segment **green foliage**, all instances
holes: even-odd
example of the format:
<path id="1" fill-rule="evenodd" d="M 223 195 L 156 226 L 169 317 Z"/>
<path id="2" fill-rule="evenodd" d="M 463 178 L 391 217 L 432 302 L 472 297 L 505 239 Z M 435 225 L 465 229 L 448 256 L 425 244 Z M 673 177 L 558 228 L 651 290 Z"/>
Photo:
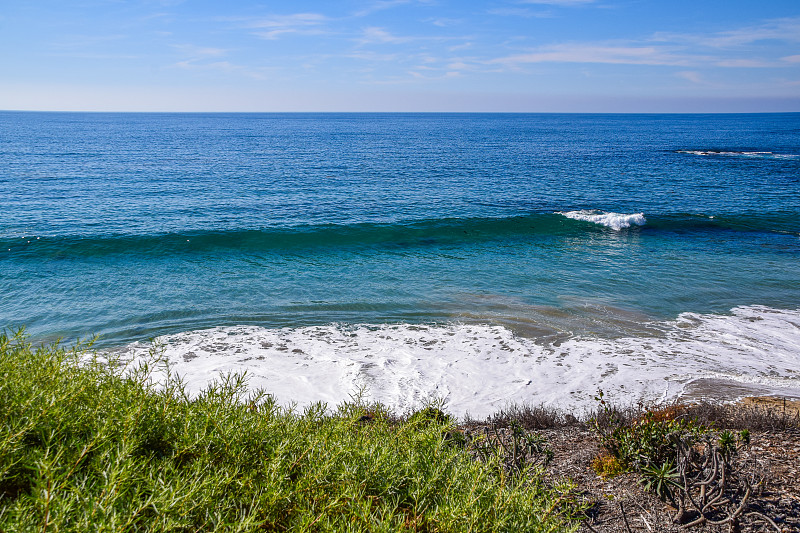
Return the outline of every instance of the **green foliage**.
<path id="1" fill-rule="evenodd" d="M 601 390 L 595 399 L 599 401 L 603 423 L 596 417 L 593 421 L 594 427 L 602 446 L 609 455 L 603 462 L 597 461 L 596 470 L 603 468 L 606 463 L 624 471 L 637 473 L 646 489 L 651 490 L 663 500 L 674 502 L 682 501 L 691 488 L 690 479 L 706 474 L 716 453 L 727 466 L 740 447 L 749 443 L 749 431 L 743 430 L 738 435 L 728 430 L 717 431 L 690 419 L 678 418 L 680 411 L 675 406 L 658 409 L 649 409 L 635 419 L 623 421 L 605 399 Z M 700 466 L 694 464 L 698 457 L 702 460 Z"/>
<path id="2" fill-rule="evenodd" d="M 0 531 L 567 531 L 576 529 L 579 506 L 566 486 L 546 487 L 537 471 L 526 469 L 527 476 L 507 476 L 498 456 L 477 462 L 463 446 L 457 446 L 446 436 L 454 431 L 448 417 L 429 412 L 413 421 L 394 422 L 385 409 L 354 401 L 331 411 L 319 403 L 300 411 L 279 407 L 272 396 L 260 390 L 248 391 L 243 375 L 226 375 L 195 397 L 188 397 L 181 382 L 156 358 L 138 365 L 99 359 L 81 347 L 66 349 L 57 345 L 35 348 L 20 334 L 0 336 Z M 153 384 L 154 370 L 166 371 L 166 380 Z"/>
<path id="3" fill-rule="evenodd" d="M 739 432 L 739 441 L 745 446 L 750 444 L 750 432 L 748 429 L 744 429 Z"/>
<path id="4" fill-rule="evenodd" d="M 661 469 L 665 463 L 675 460 L 678 442 L 694 442 L 709 429 L 691 420 L 666 418 L 653 411 L 646 411 L 642 417 L 630 423 L 625 423 L 618 418 L 603 397 L 601 390 L 596 398 L 606 413 L 607 424 L 603 425 L 594 420 L 594 426 L 602 447 L 631 471 L 642 472 L 651 468 Z"/>
<path id="5" fill-rule="evenodd" d="M 678 470 L 673 461 L 667 461 L 658 466 L 652 466 L 644 467 L 641 472 L 642 482 L 645 488 L 653 492 L 662 500 L 667 499 L 674 502 L 673 490 L 681 488 Z"/>
<path id="6" fill-rule="evenodd" d="M 416 424 L 427 426 L 432 424 L 441 425 L 448 425 L 454 423 L 453 419 L 439 408 L 434 406 L 429 406 L 413 413 L 409 418 L 409 422 Z"/>

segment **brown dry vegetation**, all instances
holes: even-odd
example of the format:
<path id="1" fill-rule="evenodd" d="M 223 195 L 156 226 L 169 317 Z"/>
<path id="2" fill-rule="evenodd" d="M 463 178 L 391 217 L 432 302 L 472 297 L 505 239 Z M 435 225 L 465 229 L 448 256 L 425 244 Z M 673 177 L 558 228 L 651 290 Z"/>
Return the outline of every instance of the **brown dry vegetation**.
<path id="1" fill-rule="evenodd" d="M 588 532 L 676 532 L 683 531 L 800 532 L 800 403 L 777 398 L 750 398 L 736 404 L 719 404 L 708 402 L 670 405 L 647 409 L 640 405 L 624 409 L 614 408 L 614 415 L 624 423 L 634 424 L 649 410 L 655 420 L 690 420 L 720 430 L 750 430 L 750 444 L 741 448 L 736 457 L 736 479 L 753 487 L 735 524 L 711 525 L 707 523 L 692 526 L 674 523 L 678 511 L 644 488 L 636 472 L 602 477 L 595 471 L 597 461 L 609 461 L 591 421 L 593 417 L 602 425 L 609 423 L 607 411 L 601 410 L 580 418 L 541 406 L 516 406 L 503 410 L 482 423 L 471 419 L 464 424 L 473 430 L 482 427 L 509 427 L 516 423 L 543 436 L 553 453 L 547 469 L 548 480 L 558 482 L 568 479 L 575 483 L 577 491 L 588 505 L 587 516 L 579 531 Z"/>

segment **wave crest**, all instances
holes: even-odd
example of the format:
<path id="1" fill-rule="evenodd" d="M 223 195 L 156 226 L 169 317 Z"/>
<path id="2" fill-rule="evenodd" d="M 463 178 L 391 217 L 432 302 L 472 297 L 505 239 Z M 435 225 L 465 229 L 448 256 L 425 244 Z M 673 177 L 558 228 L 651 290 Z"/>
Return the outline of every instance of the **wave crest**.
<path id="1" fill-rule="evenodd" d="M 643 226 L 647 223 L 644 213 L 624 214 L 612 212 L 605 212 L 594 210 L 580 210 L 578 211 L 559 212 L 557 213 L 571 219 L 585 221 L 608 227 L 618 231 L 622 229 L 631 227 L 633 225 Z"/>
<path id="2" fill-rule="evenodd" d="M 678 153 L 702 156 L 719 156 L 736 157 L 755 158 L 778 159 L 795 159 L 799 157 L 797 154 L 787 154 L 777 153 L 770 151 L 750 151 L 728 150 L 677 150 L 674 152 Z"/>

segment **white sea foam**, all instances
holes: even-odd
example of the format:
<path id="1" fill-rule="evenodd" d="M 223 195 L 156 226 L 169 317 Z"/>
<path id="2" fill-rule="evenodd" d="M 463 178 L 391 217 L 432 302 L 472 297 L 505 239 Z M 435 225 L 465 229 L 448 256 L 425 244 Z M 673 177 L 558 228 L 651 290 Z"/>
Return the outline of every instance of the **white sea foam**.
<path id="1" fill-rule="evenodd" d="M 225 327 L 182 333 L 157 339 L 173 369 L 185 379 L 190 393 L 198 392 L 222 373 L 247 371 L 250 387 L 263 387 L 283 404 L 322 401 L 334 406 L 365 385 L 371 398 L 401 410 L 414 407 L 433 397 L 447 400 L 450 412 L 484 417 L 510 402 L 542 403 L 576 409 L 593 406 L 592 397 L 600 387 L 615 401 L 668 400 L 680 396 L 691 383 L 713 378 L 738 383 L 752 393 L 800 396 L 800 311 L 753 306 L 735 308 L 730 315 L 681 314 L 677 320 L 655 324 L 663 335 L 609 339 L 577 337 L 552 345 L 516 336 L 503 326 L 454 324 L 444 325 L 321 326 L 298 328 L 268 329 L 251 326 Z M 136 344 L 127 347 L 128 355 L 144 357 L 150 345 Z"/>
<path id="2" fill-rule="evenodd" d="M 628 228 L 632 225 L 637 225 L 641 226 L 646 224 L 646 219 L 643 213 L 625 214 L 610 212 L 605 212 L 594 210 L 581 210 L 577 211 L 560 212 L 556 213 L 572 219 L 590 222 L 611 228 L 618 231 L 624 228 Z"/>
<path id="3" fill-rule="evenodd" d="M 794 159 L 800 157 L 796 154 L 780 154 L 769 151 L 730 151 L 708 150 L 677 150 L 678 153 L 682 153 L 703 156 L 717 156 L 740 157 L 782 159 Z"/>

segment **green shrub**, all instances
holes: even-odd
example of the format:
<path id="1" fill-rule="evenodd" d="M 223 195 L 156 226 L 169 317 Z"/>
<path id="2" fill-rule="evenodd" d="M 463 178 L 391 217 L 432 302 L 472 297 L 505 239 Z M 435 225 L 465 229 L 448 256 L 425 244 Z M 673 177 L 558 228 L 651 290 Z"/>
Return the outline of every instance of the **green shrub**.
<path id="1" fill-rule="evenodd" d="M 151 380 L 155 370 L 165 370 L 157 358 L 135 367 L 122 361 L 99 359 L 83 348 L 32 347 L 22 334 L 0 336 L 0 531 L 571 531 L 576 529 L 580 508 L 568 486 L 546 487 L 536 469 L 527 468 L 522 476 L 506 476 L 498 458 L 477 461 L 447 438 L 447 420 L 430 413 L 415 421 L 399 422 L 374 405 L 369 414 L 358 402 L 345 404 L 332 411 L 320 403 L 299 411 L 280 407 L 265 390 L 248 391 L 245 375 L 225 375 L 195 397 L 188 397 L 180 380 L 170 374 L 157 386 Z"/>
<path id="2" fill-rule="evenodd" d="M 594 420 L 594 427 L 603 448 L 629 471 L 643 472 L 653 468 L 661 469 L 666 463 L 675 459 L 679 442 L 691 443 L 696 442 L 699 437 L 708 433 L 709 429 L 691 420 L 664 416 L 664 411 L 647 410 L 640 418 L 632 420 L 623 420 L 616 416 L 613 409 L 609 406 L 600 391 L 596 399 L 606 414 L 603 425 Z"/>
<path id="3" fill-rule="evenodd" d="M 656 409 L 648 409 L 639 417 L 626 419 L 616 416 L 617 411 L 608 405 L 601 390 L 597 397 L 602 413 L 602 424 L 596 417 L 594 427 L 606 455 L 595 460 L 594 467 L 600 476 L 631 472 L 638 474 L 641 484 L 663 500 L 667 500 L 679 510 L 675 520 L 682 523 L 689 515 L 701 521 L 714 521 L 716 513 L 733 524 L 737 519 L 737 497 L 745 502 L 750 491 L 747 481 L 736 479 L 737 470 L 733 460 L 741 447 L 749 443 L 749 432 L 744 430 L 736 434 L 728 430 L 718 431 L 703 425 L 692 419 L 682 418 L 683 409 L 674 405 Z"/>
<path id="4" fill-rule="evenodd" d="M 615 477 L 627 471 L 627 467 L 616 457 L 606 454 L 599 454 L 592 462 L 592 467 L 599 477 L 606 479 Z"/>

